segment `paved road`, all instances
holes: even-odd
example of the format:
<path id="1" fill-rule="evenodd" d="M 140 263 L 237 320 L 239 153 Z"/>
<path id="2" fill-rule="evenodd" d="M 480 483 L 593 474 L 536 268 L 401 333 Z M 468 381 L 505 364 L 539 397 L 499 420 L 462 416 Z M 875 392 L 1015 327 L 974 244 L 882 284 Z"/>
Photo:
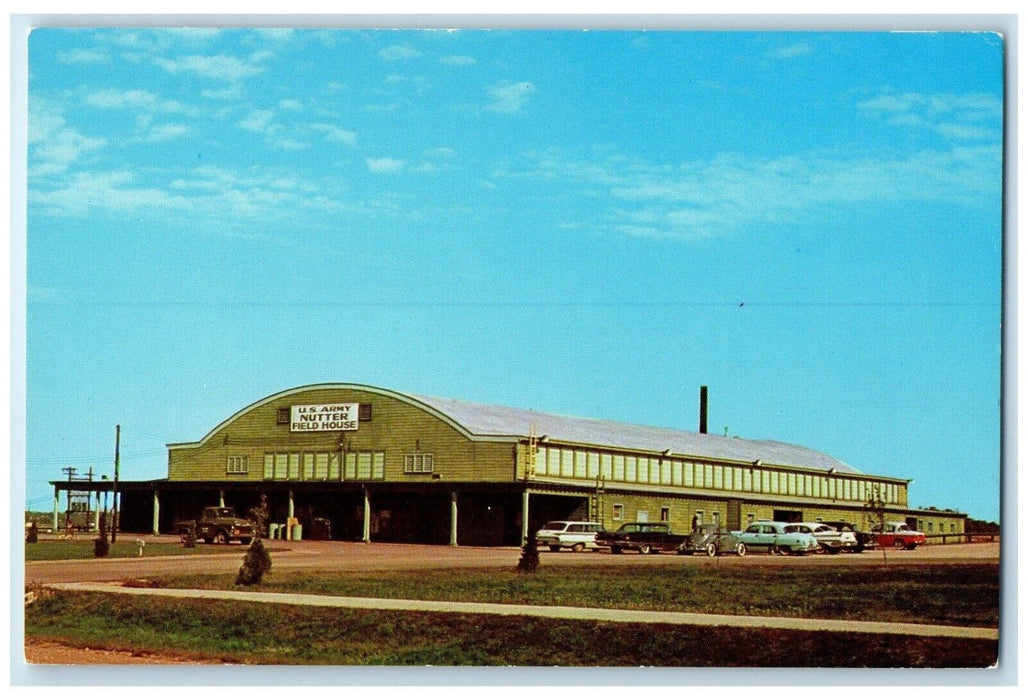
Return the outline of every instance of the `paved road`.
<path id="1" fill-rule="evenodd" d="M 380 571 L 443 568 L 514 568 L 520 556 L 519 548 L 453 547 L 445 546 L 313 541 L 266 541 L 272 555 L 274 570 Z M 231 573 L 238 571 L 246 548 L 239 545 L 199 545 L 213 554 L 115 559 L 90 559 L 26 563 L 25 585 L 92 581 L 112 581 L 174 574 Z M 593 553 L 549 552 L 540 553 L 542 564 L 619 566 L 624 565 L 739 567 L 744 566 L 782 567 L 810 566 L 823 567 L 843 564 L 882 565 L 882 552 L 840 555 L 778 556 L 760 555 L 709 557 L 698 555 L 688 556 Z M 886 551 L 888 563 L 975 562 L 999 562 L 999 543 L 924 546 L 914 551 Z M 175 537 L 144 537 L 149 542 L 175 542 Z"/>
<path id="2" fill-rule="evenodd" d="M 636 623 L 787 629 L 813 631 L 916 635 L 921 636 L 990 639 L 998 639 L 998 629 L 865 621 L 726 615 L 574 607 L 372 598 L 226 590 L 200 590 L 128 588 L 115 584 L 67 583 L 52 586 L 63 590 L 188 599 L 238 600 L 268 604 L 281 604 L 341 608 L 435 612 L 467 614 L 520 616 Z"/>

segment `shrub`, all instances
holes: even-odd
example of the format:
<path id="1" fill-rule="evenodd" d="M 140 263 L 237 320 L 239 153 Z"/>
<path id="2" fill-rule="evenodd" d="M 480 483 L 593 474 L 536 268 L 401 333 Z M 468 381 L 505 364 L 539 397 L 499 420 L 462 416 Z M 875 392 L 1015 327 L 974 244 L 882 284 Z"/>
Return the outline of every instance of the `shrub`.
<path id="1" fill-rule="evenodd" d="M 189 527 L 184 533 L 182 540 L 184 548 L 195 548 L 197 544 L 197 540 L 195 531 L 195 527 Z"/>
<path id="2" fill-rule="evenodd" d="M 94 556 L 97 558 L 103 558 L 108 556 L 110 548 L 110 544 L 108 540 L 106 513 L 100 513 L 99 534 L 94 541 Z"/>
<path id="3" fill-rule="evenodd" d="M 539 563 L 539 555 L 536 538 L 536 532 L 532 531 L 528 536 L 522 548 L 521 556 L 517 564 L 517 571 L 523 573 L 533 573 L 538 569 Z"/>
<path id="4" fill-rule="evenodd" d="M 38 542 L 38 527 L 35 521 L 32 521 L 28 530 L 26 534 L 26 543 L 32 544 Z"/>
<path id="5" fill-rule="evenodd" d="M 255 538 L 251 543 L 245 556 L 236 580 L 236 585 L 254 585 L 260 583 L 264 574 L 271 569 L 272 564 L 271 559 L 260 538 Z"/>

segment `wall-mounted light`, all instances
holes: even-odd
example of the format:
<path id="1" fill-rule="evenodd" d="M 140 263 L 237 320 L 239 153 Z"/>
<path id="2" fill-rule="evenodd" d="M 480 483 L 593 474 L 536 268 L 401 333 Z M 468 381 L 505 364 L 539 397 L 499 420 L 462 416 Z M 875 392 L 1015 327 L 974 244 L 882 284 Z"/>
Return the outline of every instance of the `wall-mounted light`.
<path id="1" fill-rule="evenodd" d="M 753 462 L 753 466 L 758 467 L 762 466 L 762 460 L 758 459 Z"/>

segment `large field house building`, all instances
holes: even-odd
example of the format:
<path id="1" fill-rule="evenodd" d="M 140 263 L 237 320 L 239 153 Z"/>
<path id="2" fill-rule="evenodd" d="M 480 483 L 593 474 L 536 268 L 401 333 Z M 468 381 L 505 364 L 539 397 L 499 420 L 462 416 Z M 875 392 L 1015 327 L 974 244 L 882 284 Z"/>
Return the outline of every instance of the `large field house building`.
<path id="1" fill-rule="evenodd" d="M 867 500 L 876 493 L 884 500 L 888 520 L 906 520 L 929 534 L 963 534 L 966 515 L 946 510 L 913 510 L 908 507 L 908 480 L 865 474 L 831 456 L 800 446 L 706 434 L 706 390 L 701 393 L 701 432 L 639 426 L 423 396 L 357 384 L 319 384 L 286 390 L 266 397 L 232 415 L 198 441 L 169 444 L 167 479 L 121 482 L 121 531 L 168 533 L 176 520 L 196 517 L 205 505 L 228 505 L 244 515 L 266 495 L 272 523 L 299 523 L 287 531 L 342 540 L 474 545 L 520 545 L 528 532 L 553 519 L 595 520 L 612 529 L 625 521 L 667 521 L 674 531 L 687 532 L 694 518 L 738 529 L 757 519 L 868 521 Z M 61 492 L 89 489 L 97 501 L 112 483 L 59 481 L 55 485 L 55 519 Z"/>

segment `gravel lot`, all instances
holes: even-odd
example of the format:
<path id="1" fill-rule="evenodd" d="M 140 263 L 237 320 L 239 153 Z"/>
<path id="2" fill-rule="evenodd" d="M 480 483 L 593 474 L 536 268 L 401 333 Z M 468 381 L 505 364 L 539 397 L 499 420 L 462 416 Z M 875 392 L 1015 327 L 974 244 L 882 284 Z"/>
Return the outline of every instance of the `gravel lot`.
<path id="1" fill-rule="evenodd" d="M 340 542 L 330 541 L 265 541 L 271 552 L 275 570 L 383 571 L 462 567 L 473 568 L 514 568 L 521 551 L 513 546 L 498 548 Z M 173 556 L 99 560 L 95 559 L 26 563 L 25 582 L 27 586 L 82 581 L 108 581 L 174 574 L 209 573 L 232 573 L 237 572 L 246 549 L 243 545 L 201 545 L 213 553 L 180 557 Z M 859 554 L 784 556 L 753 554 L 742 557 L 727 555 L 712 559 L 706 556 L 644 555 L 632 553 L 613 555 L 605 551 L 579 553 L 542 551 L 540 555 L 542 564 L 558 562 L 564 565 L 637 565 L 641 563 L 656 563 L 686 566 L 708 565 L 727 566 L 829 566 L 841 564 L 881 565 L 882 552 L 870 551 Z M 943 561 L 999 561 L 999 543 L 974 543 L 925 546 L 913 551 L 887 551 L 888 562 L 905 563 Z M 146 537 L 148 542 L 162 541 L 175 542 L 175 537 Z"/>

